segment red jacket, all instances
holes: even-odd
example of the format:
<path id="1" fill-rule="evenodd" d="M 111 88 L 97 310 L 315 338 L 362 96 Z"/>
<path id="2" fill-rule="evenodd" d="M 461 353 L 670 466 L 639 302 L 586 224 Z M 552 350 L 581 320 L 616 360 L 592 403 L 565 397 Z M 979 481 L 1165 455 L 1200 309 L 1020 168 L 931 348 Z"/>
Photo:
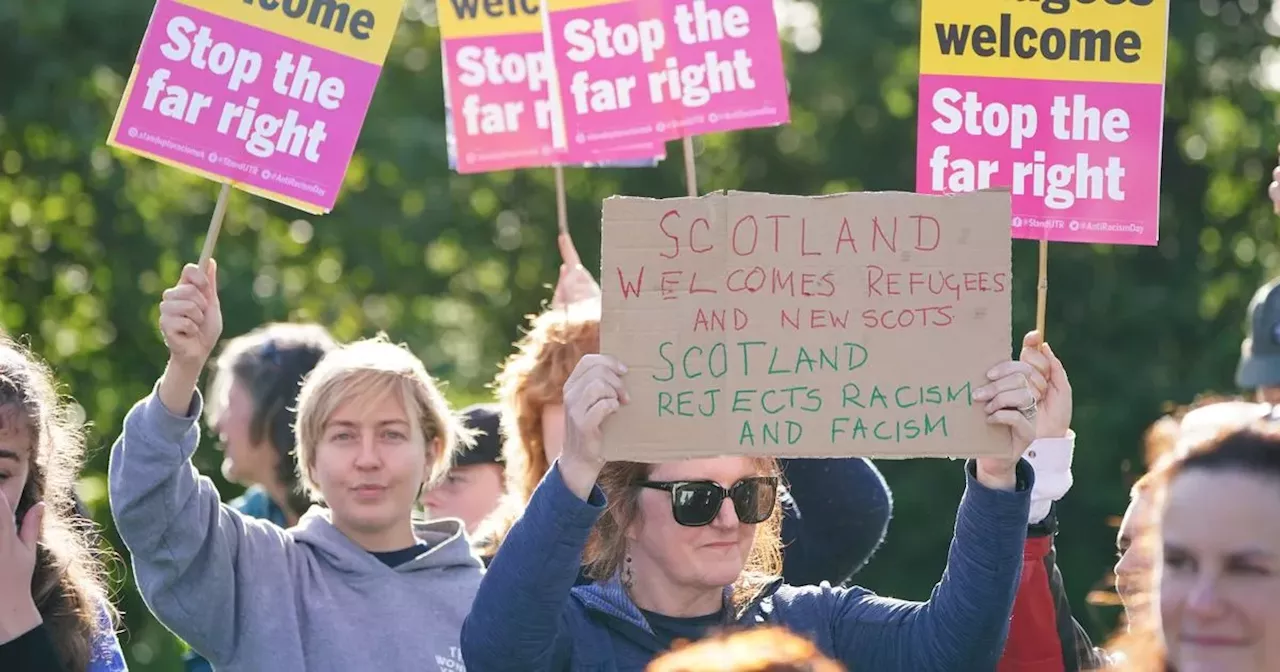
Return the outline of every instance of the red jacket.
<path id="1" fill-rule="evenodd" d="M 1006 647 L 997 667 L 997 672 L 1075 672 L 1104 669 L 1107 665 L 1105 652 L 1094 647 L 1088 636 L 1072 616 L 1060 573 L 1057 567 L 1053 541 L 1056 530 L 1056 516 L 1052 513 L 1044 522 L 1030 527 L 1024 550 L 1022 574 L 1015 600 Z"/>

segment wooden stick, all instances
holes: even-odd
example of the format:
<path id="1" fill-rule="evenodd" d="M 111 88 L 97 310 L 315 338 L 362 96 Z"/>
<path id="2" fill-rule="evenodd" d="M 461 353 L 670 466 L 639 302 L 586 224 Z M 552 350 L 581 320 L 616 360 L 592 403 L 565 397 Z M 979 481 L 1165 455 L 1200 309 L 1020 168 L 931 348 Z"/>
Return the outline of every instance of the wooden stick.
<path id="1" fill-rule="evenodd" d="M 687 188 L 689 197 L 694 197 L 698 196 L 698 190 L 692 138 L 690 135 L 683 138 L 683 149 Z"/>
<path id="2" fill-rule="evenodd" d="M 1036 322 L 1036 328 L 1042 339 L 1046 339 L 1045 334 L 1046 311 L 1047 305 L 1047 291 L 1048 287 L 1047 272 L 1048 239 L 1041 239 L 1039 249 L 1039 269 Z"/>
<path id="3" fill-rule="evenodd" d="M 567 210 L 565 186 L 562 165 L 556 164 L 554 168 L 558 229 L 561 234 L 568 234 L 567 217 Z"/>
<path id="4" fill-rule="evenodd" d="M 216 203 L 199 261 L 199 267 L 203 270 L 208 270 L 208 263 L 212 256 L 220 231 L 231 189 L 231 183 L 223 183 Z"/>

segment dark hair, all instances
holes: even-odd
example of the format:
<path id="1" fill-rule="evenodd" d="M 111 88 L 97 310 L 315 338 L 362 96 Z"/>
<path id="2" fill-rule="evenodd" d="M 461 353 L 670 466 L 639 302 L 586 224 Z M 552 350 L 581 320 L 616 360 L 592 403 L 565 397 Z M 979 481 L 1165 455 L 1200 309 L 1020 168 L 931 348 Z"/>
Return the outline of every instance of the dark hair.
<path id="1" fill-rule="evenodd" d="M 335 349 L 338 344 L 325 328 L 314 324 L 270 323 L 229 341 L 215 364 L 216 370 L 210 386 L 209 420 L 215 423 L 222 410 L 222 400 L 233 379 L 243 384 L 252 400 L 254 409 L 250 420 L 249 436 L 256 443 L 267 442 L 276 450 L 279 457 L 275 476 L 289 494 L 288 508 L 299 515 L 309 507 L 309 500 L 300 490 L 293 457 L 295 445 L 296 402 L 304 379 L 327 353 Z"/>
<path id="2" fill-rule="evenodd" d="M 30 439 L 27 478 L 15 510 L 18 522 L 39 501 L 46 504 L 31 587 L 33 598 L 54 643 L 63 666 L 70 670 L 85 670 L 90 662 L 94 637 L 98 634 L 103 610 L 107 610 L 109 624 L 116 617 L 107 597 L 101 551 L 94 547 L 95 536 L 92 523 L 76 514 L 74 490 L 84 458 L 83 428 L 68 404 L 58 396 L 52 375 L 47 367 L 20 345 L 0 335 L 0 434 L 26 429 Z"/>
<path id="3" fill-rule="evenodd" d="M 1168 478 L 1171 480 L 1181 473 L 1194 470 L 1221 472 L 1240 472 L 1280 479 L 1280 422 L 1268 419 L 1240 428 L 1222 433 L 1215 439 L 1189 448 L 1186 454 L 1174 460 L 1169 466 Z"/>

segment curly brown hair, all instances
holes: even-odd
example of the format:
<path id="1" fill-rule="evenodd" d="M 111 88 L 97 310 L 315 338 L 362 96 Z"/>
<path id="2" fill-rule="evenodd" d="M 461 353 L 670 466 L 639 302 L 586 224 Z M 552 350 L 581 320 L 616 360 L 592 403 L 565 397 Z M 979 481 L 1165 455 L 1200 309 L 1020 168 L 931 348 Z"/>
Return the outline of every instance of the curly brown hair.
<path id="1" fill-rule="evenodd" d="M 607 500 L 606 508 L 591 531 L 583 556 L 587 575 L 594 580 L 607 580 L 618 572 L 626 555 L 626 531 L 639 517 L 640 483 L 648 480 L 656 464 L 620 461 L 607 463 L 596 480 Z M 732 602 L 736 608 L 749 602 L 761 588 L 781 574 L 782 562 L 781 522 L 782 508 L 779 488 L 775 496 L 775 506 L 769 519 L 756 526 L 753 545 L 743 569 L 733 587 Z M 769 457 L 753 458 L 759 475 L 782 476 L 777 459 Z"/>
<path id="2" fill-rule="evenodd" d="M 58 396 L 50 370 L 25 348 L 6 337 L 0 337 L 0 432 L 27 431 L 31 442 L 27 478 L 15 510 L 18 521 L 39 501 L 46 505 L 31 587 L 34 600 L 66 670 L 86 670 L 91 659 L 92 643 L 100 627 L 102 610 L 106 609 L 113 624 L 116 616 L 108 600 L 101 552 L 91 540 L 97 540 L 93 524 L 77 515 L 74 491 L 84 457 L 83 425 L 77 421 L 69 403 Z"/>
<path id="3" fill-rule="evenodd" d="M 550 467 L 543 442 L 543 411 L 549 406 L 563 404 L 563 386 L 583 355 L 599 353 L 600 347 L 600 305 L 598 301 L 588 301 L 566 308 L 553 309 L 530 318 L 530 329 L 517 344 L 517 351 L 507 359 L 496 381 L 504 441 L 502 453 L 505 464 L 505 493 L 496 511 L 481 525 L 476 537 L 483 555 L 493 555 L 511 527 L 523 511 L 535 489 Z"/>

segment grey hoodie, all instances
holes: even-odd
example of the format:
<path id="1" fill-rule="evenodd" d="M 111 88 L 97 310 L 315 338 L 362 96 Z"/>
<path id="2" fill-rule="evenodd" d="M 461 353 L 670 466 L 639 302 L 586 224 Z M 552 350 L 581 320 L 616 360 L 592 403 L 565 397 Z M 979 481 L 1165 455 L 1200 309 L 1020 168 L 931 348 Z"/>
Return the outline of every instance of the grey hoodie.
<path id="1" fill-rule="evenodd" d="M 201 400 L 197 392 L 186 417 L 172 415 L 153 393 L 132 408 L 111 454 L 109 473 L 110 504 L 119 533 L 132 554 L 135 580 L 150 610 L 160 621 L 220 670 L 263 672 L 339 671 L 464 670 L 459 650 L 459 633 L 482 577 L 481 563 L 471 552 L 459 520 L 443 520 L 415 525 L 415 534 L 430 550 L 393 569 L 354 543 L 331 524 L 327 510 L 315 507 L 289 530 L 248 517 L 223 504 L 210 479 L 200 476 L 189 460 L 198 443 Z"/>

